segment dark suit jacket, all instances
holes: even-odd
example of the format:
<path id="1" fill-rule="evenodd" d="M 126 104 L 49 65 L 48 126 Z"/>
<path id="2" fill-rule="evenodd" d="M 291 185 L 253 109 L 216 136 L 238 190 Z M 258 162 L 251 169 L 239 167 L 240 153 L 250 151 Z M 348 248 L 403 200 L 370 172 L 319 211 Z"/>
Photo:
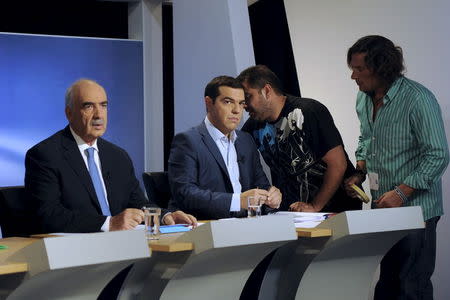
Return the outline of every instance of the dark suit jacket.
<path id="1" fill-rule="evenodd" d="M 90 176 L 74 138 L 68 126 L 64 129 L 60 131 L 31 148 L 26 154 L 25 163 L 26 168 L 25 181 L 26 192 L 30 202 L 34 207 L 42 223 L 44 232 L 91 232 L 100 231 L 101 227 L 105 221 L 106 217 L 102 215 L 93 184 Z M 127 208 L 140 208 L 148 203 L 136 179 L 132 162 L 126 151 L 99 137 L 97 141 L 103 177 L 105 183 L 110 210 L 113 216 L 118 214 Z"/>
<path id="2" fill-rule="evenodd" d="M 209 134 L 204 123 L 174 137 L 168 164 L 168 174 L 172 195 L 172 204 L 184 211 L 193 214 L 199 219 L 214 219 L 245 215 L 245 213 L 237 214 L 230 214 L 230 208 L 233 190 L 225 163 L 217 146 Z M 242 192 L 255 188 L 269 189 L 270 185 L 260 163 L 260 157 L 253 140 L 248 133 L 237 131 L 237 138 L 235 144 L 238 160 Z"/>

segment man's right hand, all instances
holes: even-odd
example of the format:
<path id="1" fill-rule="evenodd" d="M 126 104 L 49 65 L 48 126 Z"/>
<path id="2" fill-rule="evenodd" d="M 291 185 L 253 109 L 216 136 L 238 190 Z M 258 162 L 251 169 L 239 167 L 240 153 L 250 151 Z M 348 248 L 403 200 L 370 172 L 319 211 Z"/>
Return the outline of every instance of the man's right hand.
<path id="1" fill-rule="evenodd" d="M 133 208 L 128 208 L 123 211 L 119 214 L 110 218 L 109 231 L 127 230 L 134 229 L 138 225 L 144 221 L 144 214 L 142 210 Z"/>
<path id="2" fill-rule="evenodd" d="M 358 186 L 360 186 L 362 182 L 362 179 L 360 175 L 358 174 L 356 174 L 344 180 L 344 187 L 348 195 L 353 198 L 357 198 L 357 192 L 352 188 L 351 187 L 352 184 L 354 184 Z"/>
<path id="3" fill-rule="evenodd" d="M 251 189 L 241 193 L 240 197 L 241 205 L 241 209 L 247 209 L 248 207 L 248 202 L 247 198 L 250 196 L 258 196 L 262 198 L 265 202 L 268 198 L 269 194 L 269 192 L 263 189 Z"/>

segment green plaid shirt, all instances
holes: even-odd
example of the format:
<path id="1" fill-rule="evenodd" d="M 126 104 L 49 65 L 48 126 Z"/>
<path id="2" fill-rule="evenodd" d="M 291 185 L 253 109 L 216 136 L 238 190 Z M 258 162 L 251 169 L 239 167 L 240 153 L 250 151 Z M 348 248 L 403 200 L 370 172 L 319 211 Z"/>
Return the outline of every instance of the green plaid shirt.
<path id="1" fill-rule="evenodd" d="M 403 183 L 416 190 L 404 205 L 409 206 L 421 206 L 425 220 L 443 214 L 442 191 L 441 177 L 449 162 L 449 152 L 440 108 L 434 95 L 422 85 L 405 77 L 400 77 L 392 85 L 383 99 L 383 105 L 378 111 L 374 122 L 373 119 L 373 105 L 371 97 L 362 92 L 358 92 L 356 108 L 360 123 L 360 136 L 356 156 L 356 160 L 365 160 L 368 172 L 378 173 L 379 187 L 377 191 L 371 190 L 372 198 L 377 199 L 384 193 Z"/>

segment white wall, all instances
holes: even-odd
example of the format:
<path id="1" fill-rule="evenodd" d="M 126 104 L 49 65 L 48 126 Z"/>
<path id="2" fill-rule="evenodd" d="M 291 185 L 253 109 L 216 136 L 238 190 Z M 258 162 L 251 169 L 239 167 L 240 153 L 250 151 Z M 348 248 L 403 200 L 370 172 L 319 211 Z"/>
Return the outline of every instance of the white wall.
<path id="1" fill-rule="evenodd" d="M 293 47 L 302 96 L 314 98 L 325 104 L 329 109 L 342 135 L 348 152 L 353 161 L 359 129 L 359 125 L 354 108 L 357 90 L 357 86 L 350 78 L 351 73 L 346 64 L 346 51 L 360 37 L 371 34 L 378 34 L 386 36 L 403 48 L 407 71 L 406 76 L 423 84 L 434 92 L 441 106 L 448 140 L 450 140 L 450 50 L 450 2 L 446 0 L 425 1 L 417 0 L 380 0 L 376 1 L 328 0 L 313 1 L 305 0 L 284 0 Z M 450 289 L 448 282 L 450 275 L 450 219 L 445 215 L 438 224 L 438 254 L 433 280 L 435 287 L 435 299 L 449 299 Z M 448 169 L 443 178 L 444 200 L 444 210 L 450 214 L 450 173 Z"/>
<path id="2" fill-rule="evenodd" d="M 138 1 L 130 1 L 128 8 L 129 34 L 130 39 L 137 39 L 143 41 L 143 70 L 144 92 L 144 130 L 145 152 L 145 171 L 150 171 L 155 172 L 164 170 L 164 149 L 163 116 L 163 84 L 162 80 L 163 76 L 162 55 L 162 0 L 140 0 Z"/>
<path id="3" fill-rule="evenodd" d="M 249 66 L 254 64 L 254 58 L 247 4 L 247 0 L 173 0 L 174 77 L 175 133 L 186 130 L 199 124 L 205 118 L 204 89 L 206 85 L 212 78 L 221 75 L 237 76 L 239 72 Z"/>

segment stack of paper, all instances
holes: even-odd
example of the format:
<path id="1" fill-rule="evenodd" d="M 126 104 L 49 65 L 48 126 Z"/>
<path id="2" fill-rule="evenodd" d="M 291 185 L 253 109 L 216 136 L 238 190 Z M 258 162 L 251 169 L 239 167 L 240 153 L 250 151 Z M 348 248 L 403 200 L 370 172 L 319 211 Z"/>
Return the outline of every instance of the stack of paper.
<path id="1" fill-rule="evenodd" d="M 302 212 L 296 212 L 280 211 L 275 214 L 278 215 L 291 215 L 295 224 L 296 228 L 313 228 L 332 215 L 334 214 L 329 213 L 324 213 Z"/>

